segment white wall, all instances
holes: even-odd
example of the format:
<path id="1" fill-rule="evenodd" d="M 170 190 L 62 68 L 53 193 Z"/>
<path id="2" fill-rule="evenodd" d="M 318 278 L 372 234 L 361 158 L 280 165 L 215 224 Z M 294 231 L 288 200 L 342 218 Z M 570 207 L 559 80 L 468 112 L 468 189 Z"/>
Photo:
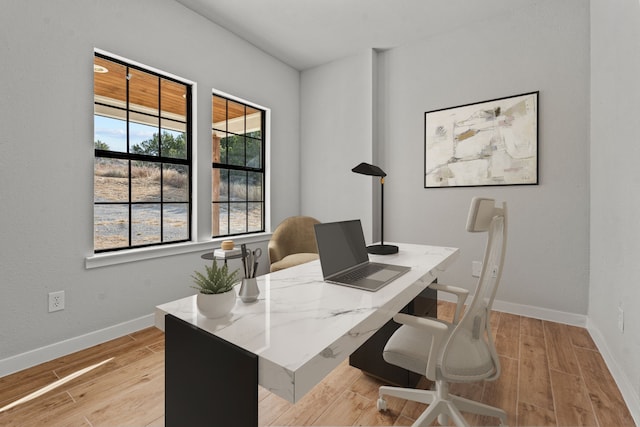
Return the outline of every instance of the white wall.
<path id="1" fill-rule="evenodd" d="M 0 17 L 0 254 L 0 360 L 53 343 L 85 334 L 151 314 L 155 305 L 191 294 L 189 274 L 202 267 L 200 252 L 89 270 L 84 269 L 85 257 L 93 252 L 93 51 L 96 47 L 197 82 L 197 134 L 199 160 L 198 195 L 204 202 L 197 208 L 203 227 L 197 235 L 209 236 L 210 199 L 209 168 L 210 150 L 211 88 L 216 88 L 272 109 L 272 221 L 276 224 L 284 217 L 298 213 L 299 113 L 299 73 L 171 0 L 49 1 L 4 0 Z M 59 290 L 66 290 L 66 310 L 47 314 L 47 293 Z"/>
<path id="2" fill-rule="evenodd" d="M 366 50 L 357 55 L 303 71 L 301 75 L 301 165 L 300 177 L 301 185 L 301 213 L 315 217 L 323 222 L 351 219 L 361 219 L 367 242 L 372 242 L 372 183 L 374 178 L 352 173 L 351 169 L 361 162 L 373 163 L 373 64 L 376 53 L 371 50 Z"/>
<path id="3" fill-rule="evenodd" d="M 591 0 L 591 11 L 591 233 L 589 318 L 592 328 L 611 354 L 609 366 L 617 377 L 619 386 L 624 390 L 637 422 L 640 418 L 640 313 L 638 306 L 640 299 L 640 195 L 639 191 L 640 171 L 638 164 L 640 149 L 637 118 L 640 113 L 640 5 L 637 0 L 623 0 L 612 2 L 605 0 Z M 624 332 L 618 329 L 618 306 L 624 309 Z"/>

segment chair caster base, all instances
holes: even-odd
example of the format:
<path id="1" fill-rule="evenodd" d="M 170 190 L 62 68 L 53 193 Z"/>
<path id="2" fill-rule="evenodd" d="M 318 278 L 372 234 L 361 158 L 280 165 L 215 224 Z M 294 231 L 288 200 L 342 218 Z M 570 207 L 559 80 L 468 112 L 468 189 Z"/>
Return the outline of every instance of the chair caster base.
<path id="1" fill-rule="evenodd" d="M 386 400 L 381 397 L 377 400 L 377 409 L 382 412 L 387 410 L 387 404 Z"/>

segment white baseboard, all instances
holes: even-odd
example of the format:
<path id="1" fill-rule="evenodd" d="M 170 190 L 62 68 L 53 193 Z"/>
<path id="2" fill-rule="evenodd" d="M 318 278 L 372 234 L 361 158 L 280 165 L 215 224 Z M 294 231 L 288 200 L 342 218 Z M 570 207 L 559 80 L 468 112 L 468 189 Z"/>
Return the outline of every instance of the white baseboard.
<path id="1" fill-rule="evenodd" d="M 537 319 L 550 321 L 575 326 L 586 327 L 587 317 L 583 315 L 538 307 L 496 300 L 494 302 L 493 309 L 497 311 L 509 313 Z"/>
<path id="2" fill-rule="evenodd" d="M 549 309 L 533 306 L 502 301 L 498 300 L 494 300 L 493 309 L 496 311 L 519 315 L 537 319 L 550 321 L 575 326 L 585 327 L 587 320 L 586 315 L 565 312 Z M 456 301 L 455 297 L 443 292 L 438 292 L 438 299 L 443 301 L 454 302 Z M 471 301 L 472 295 L 469 295 L 468 301 Z"/>
<path id="3" fill-rule="evenodd" d="M 150 314 L 145 316 L 76 337 L 72 338 L 0 360 L 0 377 L 2 377 L 37 365 L 102 343 L 154 325 L 154 315 Z"/>
<path id="4" fill-rule="evenodd" d="M 615 358 L 610 351 L 602 334 L 599 330 L 592 322 L 588 320 L 586 327 L 595 343 L 619 389 L 632 416 L 636 425 L 640 426 L 640 396 L 633 386 L 629 378 L 620 367 Z"/>

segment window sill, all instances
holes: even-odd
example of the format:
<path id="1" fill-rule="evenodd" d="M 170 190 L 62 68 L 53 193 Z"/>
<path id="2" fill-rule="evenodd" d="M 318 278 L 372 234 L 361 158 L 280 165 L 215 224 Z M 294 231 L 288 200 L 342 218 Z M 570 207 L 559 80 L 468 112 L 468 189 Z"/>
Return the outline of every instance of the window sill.
<path id="1" fill-rule="evenodd" d="M 170 245 L 127 250 L 96 254 L 85 257 L 85 268 L 90 269 L 151 259 L 203 251 L 211 251 L 216 248 L 218 248 L 223 240 L 232 239 L 238 245 L 245 243 L 255 243 L 268 241 L 271 237 L 271 233 L 260 233 L 243 236 L 234 236 L 230 238 L 219 238 L 201 242 L 189 242 Z"/>

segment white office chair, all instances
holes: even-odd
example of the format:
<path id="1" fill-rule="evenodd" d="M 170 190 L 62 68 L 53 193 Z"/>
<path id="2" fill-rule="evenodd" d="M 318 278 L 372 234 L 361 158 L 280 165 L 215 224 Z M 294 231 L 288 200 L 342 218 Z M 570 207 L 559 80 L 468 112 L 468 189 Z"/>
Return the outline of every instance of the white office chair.
<path id="1" fill-rule="evenodd" d="M 489 315 L 502 271 L 506 247 L 507 233 L 507 215 L 506 202 L 501 208 L 496 206 L 494 199 L 474 198 L 471 203 L 466 229 L 470 232 L 489 232 L 481 274 L 472 300 L 460 320 L 460 316 L 468 293 L 466 289 L 436 284 L 432 288 L 457 295 L 457 304 L 453 323 L 399 313 L 393 319 L 402 325 L 391 337 L 385 347 L 383 357 L 387 362 L 426 376 L 435 382 L 435 390 L 424 390 L 382 386 L 379 390 L 378 410 L 386 410 L 385 395 L 430 404 L 414 423 L 413 427 L 430 425 L 437 417 L 440 425 L 448 425 L 448 416 L 459 426 L 469 426 L 459 411 L 463 411 L 500 418 L 501 425 L 506 425 L 507 413 L 501 409 L 449 394 L 448 387 L 450 382 L 471 382 L 497 379 L 500 374 L 500 365 L 490 329 Z"/>

